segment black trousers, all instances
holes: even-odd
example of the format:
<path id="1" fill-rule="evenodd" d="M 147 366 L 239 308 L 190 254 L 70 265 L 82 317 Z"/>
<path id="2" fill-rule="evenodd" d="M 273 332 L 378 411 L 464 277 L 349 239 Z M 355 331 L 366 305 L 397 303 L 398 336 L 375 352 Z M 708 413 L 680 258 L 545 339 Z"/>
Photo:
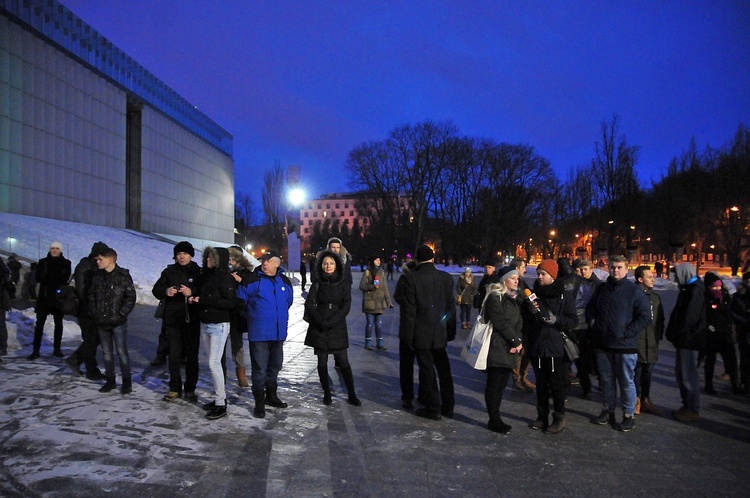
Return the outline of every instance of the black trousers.
<path id="1" fill-rule="evenodd" d="M 507 385 L 512 369 L 504 367 L 489 367 L 486 369 L 487 377 L 487 382 L 485 390 L 485 400 L 490 422 L 498 423 L 501 419 L 500 414 L 500 408 L 505 388 Z"/>
<path id="2" fill-rule="evenodd" d="M 73 355 L 77 357 L 79 365 L 82 363 L 85 364 L 86 372 L 90 373 L 98 369 L 96 357 L 98 347 L 100 343 L 98 329 L 94 321 L 93 317 L 82 315 L 77 317 L 78 324 L 81 330 L 82 338 L 82 343 Z"/>
<path id="3" fill-rule="evenodd" d="M 650 398 L 650 390 L 652 375 L 652 371 L 655 364 L 653 363 L 645 363 L 637 362 L 636 365 L 634 375 L 634 381 L 636 389 L 636 394 L 638 398 Z"/>
<path id="4" fill-rule="evenodd" d="M 580 356 L 575 362 L 581 387 L 584 392 L 588 394 L 591 390 L 592 385 L 590 376 L 595 373 L 593 347 L 591 341 L 591 332 L 588 328 L 574 331 L 579 346 Z"/>
<path id="5" fill-rule="evenodd" d="M 61 346 L 61 342 L 63 333 L 63 313 L 59 312 L 53 312 L 39 311 L 36 316 L 36 321 L 33 340 L 33 351 L 37 353 L 39 352 L 41 345 L 44 331 L 44 327 L 47 317 L 51 314 L 54 320 L 54 339 L 53 337 L 54 350 L 59 350 Z"/>
<path id="6" fill-rule="evenodd" d="M 419 368 L 420 391 L 424 391 L 426 409 L 433 413 L 448 413 L 452 412 L 455 404 L 453 380 L 446 348 L 437 349 L 417 349 L 415 353 Z"/>
<path id="7" fill-rule="evenodd" d="M 545 418 L 549 416 L 550 409 L 549 402 L 549 397 L 553 398 L 554 412 L 561 414 L 565 414 L 565 404 L 566 378 L 567 374 L 562 357 L 544 357 L 542 358 L 532 358 L 532 362 L 537 382 L 536 392 L 537 396 L 537 410 L 540 417 Z"/>
<path id="8" fill-rule="evenodd" d="M 168 361 L 170 377 L 169 386 L 170 391 L 182 392 L 183 385 L 181 374 L 181 360 L 183 356 L 186 358 L 184 391 L 189 392 L 194 391 L 197 383 L 199 370 L 198 358 L 200 338 L 200 325 L 198 321 L 194 321 L 176 326 L 168 325 L 164 327 L 166 336 L 169 342 L 169 356 Z"/>

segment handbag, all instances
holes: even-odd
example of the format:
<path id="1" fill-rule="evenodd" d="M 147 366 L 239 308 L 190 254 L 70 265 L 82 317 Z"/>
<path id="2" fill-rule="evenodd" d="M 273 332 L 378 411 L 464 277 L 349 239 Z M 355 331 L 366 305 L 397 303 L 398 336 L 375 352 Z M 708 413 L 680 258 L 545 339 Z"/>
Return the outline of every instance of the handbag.
<path id="1" fill-rule="evenodd" d="M 486 323 L 483 317 L 484 303 L 482 303 L 482 308 L 469 336 L 467 342 L 462 351 L 461 356 L 469 365 L 478 370 L 485 370 L 487 366 L 487 360 L 489 349 L 493 328 L 491 323 Z"/>
<path id="2" fill-rule="evenodd" d="M 307 299 L 309 300 L 312 295 L 312 307 L 317 309 L 317 294 L 318 284 L 316 281 L 312 286 L 308 295 Z M 313 323 L 314 317 L 308 311 L 307 306 L 304 306 L 303 320 L 308 323 Z"/>
<path id="3" fill-rule="evenodd" d="M 571 339 L 568 335 L 561 331 L 566 358 L 567 357 L 570 362 L 574 362 L 576 360 L 580 357 L 580 352 L 577 343 Z"/>

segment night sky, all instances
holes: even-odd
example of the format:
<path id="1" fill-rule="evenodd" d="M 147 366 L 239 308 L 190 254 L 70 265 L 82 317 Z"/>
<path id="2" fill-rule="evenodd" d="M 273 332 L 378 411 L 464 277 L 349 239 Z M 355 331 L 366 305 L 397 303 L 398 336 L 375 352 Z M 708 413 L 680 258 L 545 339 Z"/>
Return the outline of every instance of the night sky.
<path id="1" fill-rule="evenodd" d="M 61 0 L 68 8 L 209 116 L 233 135 L 237 189 L 251 192 L 259 209 L 262 172 L 275 164 L 302 166 L 302 182 L 311 195 L 347 190 L 346 153 L 364 141 L 384 139 L 393 128 L 426 120 L 453 120 L 461 134 L 535 146 L 563 179 L 571 167 L 587 164 L 593 156 L 601 122 L 617 114 L 629 144 L 641 146 L 638 173 L 644 186 L 662 177 L 671 158 L 685 150 L 694 136 L 700 149 L 725 145 L 740 124 L 750 125 L 750 1 L 541 2 L 507 1 L 306 2 L 272 1 Z"/>

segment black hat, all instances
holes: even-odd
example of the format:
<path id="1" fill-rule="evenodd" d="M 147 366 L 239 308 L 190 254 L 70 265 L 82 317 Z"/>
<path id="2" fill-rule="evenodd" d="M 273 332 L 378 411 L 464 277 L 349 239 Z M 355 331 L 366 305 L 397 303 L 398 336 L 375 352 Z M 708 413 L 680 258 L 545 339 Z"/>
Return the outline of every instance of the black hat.
<path id="1" fill-rule="evenodd" d="M 196 256 L 195 255 L 195 251 L 193 246 L 190 242 L 186 241 L 182 241 L 174 246 L 174 256 L 176 259 L 177 253 L 184 252 L 188 254 L 192 257 Z"/>
<path id="2" fill-rule="evenodd" d="M 498 282 L 504 283 L 507 278 L 514 275 L 519 276 L 518 271 L 513 268 L 509 266 L 505 266 L 498 271 L 495 275 Z"/>
<path id="3" fill-rule="evenodd" d="M 416 258 L 418 262 L 423 262 L 428 261 L 434 258 L 434 251 L 430 247 L 426 245 L 422 245 L 417 249 L 416 254 Z"/>
<path id="4" fill-rule="evenodd" d="M 98 241 L 93 244 L 90 251 L 89 258 L 95 258 L 95 257 L 103 254 L 105 250 L 109 249 L 108 245 L 102 241 Z"/>
<path id="5" fill-rule="evenodd" d="M 260 259 L 261 261 L 265 261 L 275 257 L 280 259 L 280 254 L 277 252 L 272 250 L 268 250 L 262 255 Z"/>

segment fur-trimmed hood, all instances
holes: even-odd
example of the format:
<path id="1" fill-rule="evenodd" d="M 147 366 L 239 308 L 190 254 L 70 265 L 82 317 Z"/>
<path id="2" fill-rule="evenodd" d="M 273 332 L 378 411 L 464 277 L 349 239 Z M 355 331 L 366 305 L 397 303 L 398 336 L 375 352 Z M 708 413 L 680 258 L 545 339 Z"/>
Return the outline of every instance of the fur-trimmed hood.
<path id="1" fill-rule="evenodd" d="M 202 268 L 203 266 L 204 271 L 208 269 L 207 260 L 210 253 L 215 264 L 215 268 L 220 269 L 229 269 L 229 249 L 221 247 L 206 246 L 203 251 Z"/>
<path id="2" fill-rule="evenodd" d="M 332 283 L 340 282 L 343 279 L 344 265 L 338 255 L 332 251 L 325 249 L 327 250 L 320 251 L 316 257 L 316 270 L 321 280 L 326 280 Z M 333 275 L 329 278 L 324 272 L 322 268 L 322 262 L 325 257 L 330 257 L 336 262 L 336 267 Z"/>
<path id="3" fill-rule="evenodd" d="M 253 271 L 255 267 L 259 266 L 259 262 L 254 262 L 249 258 L 253 258 L 248 253 L 238 246 L 230 246 L 228 249 L 229 257 L 235 260 L 239 263 L 239 267 L 235 268 L 236 271 L 242 268 L 247 269 Z"/>

